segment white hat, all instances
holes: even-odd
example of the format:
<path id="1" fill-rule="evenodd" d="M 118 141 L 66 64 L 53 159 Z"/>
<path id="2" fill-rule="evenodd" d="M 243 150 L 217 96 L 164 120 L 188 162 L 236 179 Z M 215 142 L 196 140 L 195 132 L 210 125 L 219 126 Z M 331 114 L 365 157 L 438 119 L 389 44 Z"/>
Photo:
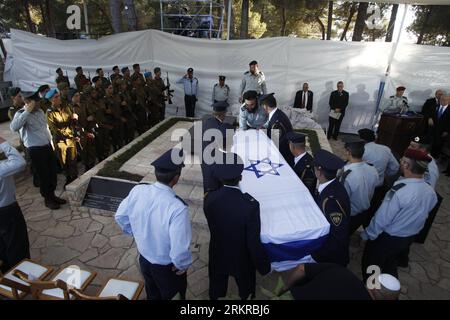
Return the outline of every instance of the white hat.
<path id="1" fill-rule="evenodd" d="M 391 291 L 400 291 L 401 287 L 399 280 L 393 276 L 389 274 L 380 274 L 378 278 L 379 281 L 382 286 Z"/>

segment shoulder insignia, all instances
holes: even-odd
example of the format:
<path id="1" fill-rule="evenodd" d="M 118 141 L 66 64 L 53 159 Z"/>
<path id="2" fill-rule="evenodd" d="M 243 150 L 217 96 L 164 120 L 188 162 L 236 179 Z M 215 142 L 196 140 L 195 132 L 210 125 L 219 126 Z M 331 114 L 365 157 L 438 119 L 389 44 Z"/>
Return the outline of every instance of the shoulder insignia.
<path id="1" fill-rule="evenodd" d="M 407 100 L 409 99 L 405 96 L 403 96 L 404 101 L 405 100 Z"/>
<path id="2" fill-rule="evenodd" d="M 344 171 L 339 179 L 339 181 L 340 183 L 344 183 L 349 174 L 353 171 L 349 169 L 349 170 Z"/>
<path id="3" fill-rule="evenodd" d="M 264 76 L 264 73 L 261 71 L 259 71 L 259 74 L 263 76 Z"/>
<path id="4" fill-rule="evenodd" d="M 17 113 L 22 113 L 26 110 L 23 108 L 19 110 L 18 109 Z"/>
<path id="5" fill-rule="evenodd" d="M 140 182 L 142 183 L 137 184 L 140 185 L 150 185 L 150 183 Z"/>
<path id="6" fill-rule="evenodd" d="M 368 165 L 373 167 L 374 165 L 372 163 L 366 162 Z"/>
<path id="7" fill-rule="evenodd" d="M 330 196 L 326 198 L 325 198 L 324 202 L 323 200 L 322 209 L 323 213 L 326 214 L 326 205 L 330 199 L 335 201 L 341 211 L 341 222 L 343 216 L 346 216 L 346 213 L 344 209 L 338 200 L 334 196 Z M 331 213 L 330 216 L 331 218 Z"/>
<path id="8" fill-rule="evenodd" d="M 183 199 L 176 195 L 175 198 L 176 198 L 181 201 L 184 205 L 188 207 L 188 205 Z"/>
<path id="9" fill-rule="evenodd" d="M 255 202 L 256 201 L 250 194 L 246 193 L 244 193 L 244 197 L 251 202 Z"/>
<path id="10" fill-rule="evenodd" d="M 217 82 L 214 86 L 214 88 L 218 86 Z"/>
<path id="11" fill-rule="evenodd" d="M 243 112 L 246 111 L 246 107 L 244 106 L 242 106 L 240 110 Z"/>
<path id="12" fill-rule="evenodd" d="M 229 90 L 229 86 L 227 85 L 224 86 Z"/>
<path id="13" fill-rule="evenodd" d="M 343 214 L 339 212 L 334 212 L 336 213 L 332 213 L 329 215 L 330 217 L 331 222 L 337 227 L 340 225 L 343 219 Z"/>
<path id="14" fill-rule="evenodd" d="M 389 200 L 391 200 L 395 193 L 397 191 L 407 185 L 403 183 L 400 183 L 392 187 L 386 195 L 386 199 Z"/>
<path id="15" fill-rule="evenodd" d="M 250 73 L 250 71 L 247 71 L 243 74 L 246 75 Z"/>
<path id="16" fill-rule="evenodd" d="M 390 96 L 390 98 L 394 98 L 396 96 Z"/>

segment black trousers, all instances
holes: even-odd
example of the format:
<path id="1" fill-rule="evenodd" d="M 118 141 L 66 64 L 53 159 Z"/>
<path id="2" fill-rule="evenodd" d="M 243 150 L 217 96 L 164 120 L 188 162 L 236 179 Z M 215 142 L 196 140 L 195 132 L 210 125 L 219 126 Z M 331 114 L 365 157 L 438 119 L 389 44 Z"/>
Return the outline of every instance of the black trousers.
<path id="1" fill-rule="evenodd" d="M 164 265 L 152 264 L 143 257 L 140 255 L 139 260 L 141 271 L 145 281 L 145 287 L 148 300 L 171 300 L 179 293 L 183 301 L 185 298 L 187 287 L 187 277 L 186 273 L 180 276 L 176 275 L 175 271 L 172 271 L 173 265 Z"/>
<path id="2" fill-rule="evenodd" d="M 195 117 L 195 108 L 197 99 L 196 96 L 192 95 L 185 95 L 185 101 L 186 117 Z"/>
<path id="3" fill-rule="evenodd" d="M 367 219 L 368 211 L 364 211 L 354 216 L 351 216 L 350 219 L 349 231 L 349 235 L 352 235 L 359 227 L 365 223 Z"/>
<path id="4" fill-rule="evenodd" d="M 327 132 L 327 138 L 329 139 L 332 137 L 336 139 L 338 139 L 337 138 L 339 134 L 341 125 L 344 117 L 345 117 L 345 113 L 342 113 L 340 118 L 341 119 L 337 120 L 331 117 L 329 117 L 329 126 Z"/>
<path id="5" fill-rule="evenodd" d="M 3 265 L 1 265 L 0 270 L 4 273 L 16 265 L 25 258 L 30 258 L 29 242 L 26 223 L 19 205 L 16 202 L 8 206 L 0 208 L 0 260 L 3 261 Z"/>
<path id="6" fill-rule="evenodd" d="M 211 300 L 217 300 L 218 298 L 225 297 L 227 293 L 228 285 L 228 280 L 230 275 L 226 274 L 213 273 L 210 269 L 209 274 L 209 278 L 210 282 L 209 289 L 209 295 Z M 239 295 L 242 300 L 247 300 L 249 297 L 254 300 L 255 294 L 256 273 L 255 272 L 246 275 L 238 276 L 232 276 L 235 280 L 238 287 Z"/>
<path id="7" fill-rule="evenodd" d="M 410 245 L 413 241 L 414 237 L 398 237 L 392 236 L 386 233 L 382 233 L 374 240 L 368 240 L 365 247 L 362 258 L 362 276 L 365 282 L 370 275 L 371 274 L 367 274 L 367 267 L 374 265 L 379 266 L 382 273 L 387 273 L 397 278 L 398 278 L 397 268 L 399 255 L 409 250 Z"/>
<path id="8" fill-rule="evenodd" d="M 54 196 L 54 191 L 56 190 L 57 182 L 57 159 L 51 145 L 36 147 L 32 147 L 28 148 L 29 153 L 33 167 L 33 171 L 37 176 L 39 182 L 40 190 L 41 195 L 45 198 L 50 198 Z"/>
<path id="9" fill-rule="evenodd" d="M 374 194 L 371 200 L 371 204 L 369 208 L 365 213 L 364 218 L 362 223 L 365 229 L 366 228 L 367 228 L 376 212 L 378 210 L 382 203 L 386 194 L 389 190 L 388 186 L 383 185 L 382 186 L 375 188 Z"/>

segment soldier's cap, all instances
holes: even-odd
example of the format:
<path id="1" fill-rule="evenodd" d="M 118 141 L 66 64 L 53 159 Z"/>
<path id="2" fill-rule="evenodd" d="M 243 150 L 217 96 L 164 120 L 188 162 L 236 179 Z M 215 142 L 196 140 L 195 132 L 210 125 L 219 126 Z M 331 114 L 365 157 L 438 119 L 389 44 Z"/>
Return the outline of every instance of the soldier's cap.
<path id="1" fill-rule="evenodd" d="M 396 91 L 404 91 L 407 89 L 403 86 L 400 86 L 396 88 Z"/>
<path id="2" fill-rule="evenodd" d="M 62 72 L 62 70 L 63 69 L 60 68 L 56 69 L 56 73 Z"/>
<path id="3" fill-rule="evenodd" d="M 100 77 L 96 76 L 92 78 L 92 82 L 95 83 L 100 79 Z"/>
<path id="4" fill-rule="evenodd" d="M 306 139 L 306 135 L 293 131 L 292 132 L 288 132 L 286 135 L 287 140 L 293 143 L 305 143 Z"/>
<path id="5" fill-rule="evenodd" d="M 398 279 L 393 276 L 389 274 L 381 274 L 378 276 L 378 280 L 381 285 L 385 288 L 390 291 L 394 291 L 394 292 L 402 290 L 401 289 L 401 285 Z"/>
<path id="6" fill-rule="evenodd" d="M 46 84 L 45 85 L 41 85 L 38 89 L 37 91 L 40 93 L 41 93 L 47 90 L 50 90 L 50 86 Z"/>
<path id="7" fill-rule="evenodd" d="M 59 93 L 58 89 L 54 88 L 52 89 L 51 89 L 46 93 L 45 98 L 45 99 L 49 100 L 53 98 L 57 93 Z"/>
<path id="8" fill-rule="evenodd" d="M 11 87 L 10 89 L 9 87 L 8 93 L 10 97 L 16 97 L 21 91 L 21 89 L 17 87 Z"/>
<path id="9" fill-rule="evenodd" d="M 370 129 L 364 128 L 365 129 L 361 129 L 358 131 L 359 137 L 367 142 L 371 142 L 376 140 L 375 133 L 374 131 Z"/>
<path id="10" fill-rule="evenodd" d="M 256 65 L 259 63 L 255 60 L 254 60 L 250 62 L 249 65 L 249 66 Z"/>
<path id="11" fill-rule="evenodd" d="M 33 100 L 37 101 L 40 100 L 39 93 L 39 91 L 36 91 L 32 92 L 23 92 L 22 95 L 23 96 L 25 100 Z"/>
<path id="12" fill-rule="evenodd" d="M 60 84 L 59 82 L 57 86 L 58 90 L 60 90 L 61 91 L 69 87 L 67 83 L 68 82 L 60 82 Z"/>
<path id="13" fill-rule="evenodd" d="M 244 169 L 244 163 L 240 156 L 234 153 L 223 153 L 223 162 L 220 164 L 215 164 L 213 168 L 213 174 L 217 179 L 222 180 L 230 180 L 235 179 L 241 176 Z"/>
<path id="14" fill-rule="evenodd" d="M 220 75 L 219 78 L 219 80 L 224 81 L 226 80 L 226 77 L 222 75 Z"/>
<path id="15" fill-rule="evenodd" d="M 214 111 L 219 112 L 221 112 L 226 111 L 229 106 L 228 102 L 224 101 L 218 101 L 212 105 Z"/>
<path id="16" fill-rule="evenodd" d="M 99 68 L 97 69 L 96 70 L 97 75 L 100 71 L 104 71 L 103 70 L 102 68 Z"/>
<path id="17" fill-rule="evenodd" d="M 83 69 L 82 68 L 80 65 L 79 67 L 78 67 L 75 69 L 76 71 L 77 72 Z"/>
<path id="18" fill-rule="evenodd" d="M 415 136 L 412 141 L 419 144 L 424 145 L 431 145 L 432 143 L 431 139 L 427 136 Z"/>
<path id="19" fill-rule="evenodd" d="M 141 66 L 139 64 L 135 64 L 131 67 L 133 67 L 133 69 L 135 69 Z"/>
<path id="20" fill-rule="evenodd" d="M 150 72 L 145 72 L 144 75 L 145 79 L 146 78 L 152 77 L 152 73 Z"/>
<path id="21" fill-rule="evenodd" d="M 421 161 L 429 163 L 432 160 L 430 156 L 425 152 L 421 150 L 414 149 L 408 148 L 404 153 L 404 157 L 407 158 L 418 161 Z"/>
<path id="22" fill-rule="evenodd" d="M 121 72 L 124 73 L 130 70 L 129 69 L 128 67 L 125 67 L 121 69 Z"/>
<path id="23" fill-rule="evenodd" d="M 314 156 L 314 165 L 317 167 L 322 168 L 329 171 L 336 171 L 344 167 L 345 163 L 342 159 L 327 150 L 322 149 L 318 151 L 317 151 Z"/>
<path id="24" fill-rule="evenodd" d="M 175 172 L 181 170 L 185 166 L 183 162 L 184 162 L 184 154 L 182 149 L 173 148 L 169 150 L 153 162 L 150 164 L 158 171 L 166 173 Z"/>
<path id="25" fill-rule="evenodd" d="M 190 68 L 186 71 L 189 73 L 195 72 L 194 71 L 194 69 L 192 68 Z"/>

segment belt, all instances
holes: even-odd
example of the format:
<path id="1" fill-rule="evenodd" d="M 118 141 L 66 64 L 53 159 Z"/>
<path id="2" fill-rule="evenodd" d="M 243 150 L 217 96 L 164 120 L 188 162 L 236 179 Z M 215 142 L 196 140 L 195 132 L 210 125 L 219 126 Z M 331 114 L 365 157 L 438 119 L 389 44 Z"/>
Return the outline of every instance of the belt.
<path id="1" fill-rule="evenodd" d="M 34 150 L 48 148 L 50 147 L 51 149 L 51 144 L 47 144 L 49 145 L 38 146 L 34 146 L 28 147 L 26 148 L 30 150 Z"/>

